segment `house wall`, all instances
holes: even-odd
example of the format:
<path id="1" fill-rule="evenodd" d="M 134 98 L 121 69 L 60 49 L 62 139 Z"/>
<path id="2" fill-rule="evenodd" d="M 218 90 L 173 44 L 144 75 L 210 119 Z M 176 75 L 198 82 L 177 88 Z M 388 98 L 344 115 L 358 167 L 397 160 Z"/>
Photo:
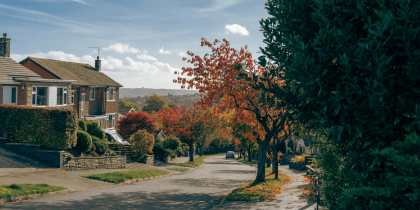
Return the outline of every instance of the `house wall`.
<path id="1" fill-rule="evenodd" d="M 77 87 L 77 91 L 76 95 L 78 99 L 77 101 L 78 107 L 77 111 L 78 111 L 79 120 L 81 117 L 81 97 L 82 93 L 85 93 L 85 97 L 84 110 L 85 115 L 88 115 L 89 113 L 89 109 L 90 103 L 89 99 L 90 89 L 89 87 Z"/>
<path id="2" fill-rule="evenodd" d="M 47 79 L 59 79 L 47 71 L 46 70 L 35 63 L 29 60 L 27 60 L 23 63 L 20 63 L 24 66 L 36 73 L 40 75 L 42 78 Z"/>
<path id="3" fill-rule="evenodd" d="M 26 82 L 22 82 L 22 83 L 18 88 L 18 99 L 17 104 L 20 105 L 26 105 L 27 100 L 26 96 L 27 98 L 27 88 L 23 88 L 25 85 L 26 87 Z"/>
<path id="4" fill-rule="evenodd" d="M 95 87 L 95 98 L 94 100 L 90 100 L 90 95 L 89 96 L 89 114 L 95 115 L 94 114 L 100 115 L 103 114 L 104 98 L 104 94 L 105 88 L 103 88 Z M 90 94 L 90 92 L 88 93 Z"/>
<path id="5" fill-rule="evenodd" d="M 27 99 L 25 105 L 30 106 L 32 105 L 32 87 L 34 86 L 43 87 L 60 86 L 60 87 L 67 86 L 68 93 L 67 94 L 67 107 L 70 107 L 71 93 L 71 91 L 69 95 L 69 89 L 70 91 L 71 87 L 70 83 L 51 83 L 33 82 L 26 82 L 26 97 L 22 97 Z M 23 105 L 25 104 L 21 104 L 19 105 Z M 64 106 L 60 106 L 58 107 L 62 107 Z M 53 106 L 56 107 L 56 106 L 57 105 Z M 22 94 L 24 93 L 23 91 Z M 48 102 L 47 103 L 48 105 Z"/>
<path id="6" fill-rule="evenodd" d="M 118 112 L 119 106 L 119 89 L 117 86 L 116 91 L 116 97 L 115 101 L 106 101 L 106 105 L 105 106 L 106 113 L 116 113 L 115 116 L 115 128 L 118 132 L 117 128 L 119 116 Z M 105 99 L 106 97 L 106 90 L 105 92 Z"/>

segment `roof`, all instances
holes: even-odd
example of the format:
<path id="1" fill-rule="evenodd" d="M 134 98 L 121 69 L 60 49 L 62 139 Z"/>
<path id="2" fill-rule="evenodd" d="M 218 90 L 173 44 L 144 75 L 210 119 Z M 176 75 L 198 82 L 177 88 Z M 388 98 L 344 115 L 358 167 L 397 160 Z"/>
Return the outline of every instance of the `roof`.
<path id="1" fill-rule="evenodd" d="M 124 115 L 126 115 L 128 112 L 133 111 L 134 111 L 134 108 L 130 107 L 123 106 L 119 106 L 118 113 Z"/>
<path id="2" fill-rule="evenodd" d="M 109 86 L 122 87 L 122 85 L 112 79 L 103 73 L 98 71 L 93 67 L 88 64 L 71 62 L 48 59 L 29 57 L 21 61 L 21 64 L 29 60 L 30 60 L 46 70 L 47 71 L 55 76 L 60 79 L 69 80 L 77 80 L 73 85 L 87 86 Z"/>
<path id="3" fill-rule="evenodd" d="M 0 82 L 4 84 L 4 83 L 8 83 L 15 82 L 14 77 L 24 77 L 41 78 L 41 76 L 39 75 L 27 68 L 10 58 L 6 57 L 0 56 Z"/>

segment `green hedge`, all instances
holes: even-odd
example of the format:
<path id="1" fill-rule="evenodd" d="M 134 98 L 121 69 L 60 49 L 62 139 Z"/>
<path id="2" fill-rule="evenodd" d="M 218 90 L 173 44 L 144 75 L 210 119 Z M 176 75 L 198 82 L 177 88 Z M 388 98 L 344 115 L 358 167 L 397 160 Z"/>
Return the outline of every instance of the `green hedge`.
<path id="1" fill-rule="evenodd" d="M 90 150 L 92 145 L 92 137 L 87 133 L 83 131 L 77 131 L 77 143 L 75 147 L 76 150 L 80 153 L 84 153 Z"/>
<path id="2" fill-rule="evenodd" d="M 87 131 L 87 127 L 86 122 L 81 119 L 78 119 L 78 129 L 82 131 L 86 131 L 85 132 Z"/>
<path id="3" fill-rule="evenodd" d="M 105 132 L 102 130 L 97 121 L 85 121 L 86 127 L 87 127 L 87 131 L 91 136 L 95 136 L 102 140 L 103 139 L 105 139 Z"/>
<path id="4" fill-rule="evenodd" d="M 77 122 L 77 114 L 75 110 L 66 108 L 45 108 L 11 105 L 0 105 L 0 133 L 4 133 L 6 132 L 10 133 L 12 137 L 11 141 L 17 143 L 22 143 L 43 144 L 47 149 L 58 150 L 71 149 L 76 145 L 77 141 L 76 133 L 78 125 Z"/>

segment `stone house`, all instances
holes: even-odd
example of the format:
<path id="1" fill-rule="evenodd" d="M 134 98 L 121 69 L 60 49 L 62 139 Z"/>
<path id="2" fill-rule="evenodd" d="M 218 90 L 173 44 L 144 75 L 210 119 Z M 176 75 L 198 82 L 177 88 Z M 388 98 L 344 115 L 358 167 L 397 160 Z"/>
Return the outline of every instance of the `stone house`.
<path id="1" fill-rule="evenodd" d="M 73 80 L 67 80 L 52 78 L 43 78 L 38 74 L 21 65 L 12 59 L 10 57 L 10 38 L 7 38 L 7 34 L 3 33 L 3 38 L 0 38 L 0 104 L 24 105 L 28 106 L 47 107 L 70 107 L 69 101 L 72 97 L 67 93 L 71 88 L 71 84 L 77 81 Z"/>

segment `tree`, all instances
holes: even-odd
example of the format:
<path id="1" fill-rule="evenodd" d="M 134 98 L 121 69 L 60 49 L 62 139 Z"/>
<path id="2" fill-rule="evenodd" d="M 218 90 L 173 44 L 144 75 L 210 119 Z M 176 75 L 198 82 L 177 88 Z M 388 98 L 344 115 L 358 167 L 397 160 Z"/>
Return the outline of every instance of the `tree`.
<path id="1" fill-rule="evenodd" d="M 123 138 L 128 138 L 133 134 L 139 130 L 142 129 L 146 129 L 146 131 L 150 133 L 154 131 L 156 127 L 154 120 L 148 113 L 141 111 L 133 111 L 135 112 L 130 112 L 121 118 L 118 124 L 118 128 L 119 132 Z"/>
<path id="2" fill-rule="evenodd" d="M 136 111 L 140 111 L 140 107 L 139 106 L 135 104 L 130 102 L 129 100 L 124 98 L 125 99 L 120 99 L 119 102 L 119 106 L 130 107 L 134 108 Z"/>
<path id="3" fill-rule="evenodd" d="M 141 130 L 137 130 L 134 134 L 130 136 L 129 140 L 132 151 L 137 159 L 143 158 L 145 155 L 154 153 L 153 152 L 154 140 L 154 136 L 145 129 L 139 129 Z"/>
<path id="4" fill-rule="evenodd" d="M 156 94 L 151 94 L 146 101 L 146 106 L 143 107 L 142 110 L 150 113 L 154 111 L 156 111 L 155 112 L 160 110 L 169 108 L 169 107 L 166 100 L 162 98 Z"/>
<path id="5" fill-rule="evenodd" d="M 206 54 L 203 58 L 188 51 L 188 55 L 192 57 L 191 59 L 182 58 L 195 67 L 183 67 L 181 72 L 175 72 L 175 74 L 182 75 L 186 74 L 189 78 L 178 77 L 174 82 L 181 84 L 181 88 L 196 88 L 202 93 L 208 94 L 202 98 L 199 103 L 202 105 L 212 106 L 216 102 L 223 112 L 226 109 L 235 109 L 235 120 L 248 123 L 257 122 L 256 127 L 261 128 L 255 131 L 258 147 L 258 164 L 257 181 L 265 181 L 265 169 L 266 155 L 269 143 L 274 135 L 284 129 L 284 125 L 286 122 L 285 114 L 286 110 L 277 109 L 278 104 L 282 101 L 275 101 L 270 94 L 263 95 L 263 91 L 253 89 L 252 86 L 262 82 L 271 82 L 281 85 L 282 81 L 274 78 L 269 78 L 262 80 L 265 69 L 257 65 L 248 51 L 246 46 L 238 51 L 231 47 L 228 41 L 224 39 L 222 44 L 218 45 L 221 41 L 215 40 L 213 44 L 202 38 L 201 45 L 211 48 L 212 54 Z M 261 97 L 265 101 L 258 101 Z M 245 74 L 248 78 L 242 78 Z"/>
<path id="6" fill-rule="evenodd" d="M 377 1 L 355 0 L 318 1 L 314 0 L 272 0 L 265 4 L 270 17 L 260 20 L 266 46 L 261 51 L 272 62 L 267 62 L 265 58 L 260 58 L 261 62 L 267 64 L 273 63 L 278 67 L 268 73 L 273 77 L 285 80 L 287 89 L 283 91 L 275 86 L 260 89 L 273 95 L 280 100 L 285 100 L 294 105 L 299 120 L 304 124 L 312 126 L 321 139 L 319 162 L 325 172 L 322 192 L 329 209 L 420 209 L 419 153 L 414 151 L 419 148 L 420 118 L 420 41 L 420 2 L 407 0 L 395 1 L 381 0 Z"/>

